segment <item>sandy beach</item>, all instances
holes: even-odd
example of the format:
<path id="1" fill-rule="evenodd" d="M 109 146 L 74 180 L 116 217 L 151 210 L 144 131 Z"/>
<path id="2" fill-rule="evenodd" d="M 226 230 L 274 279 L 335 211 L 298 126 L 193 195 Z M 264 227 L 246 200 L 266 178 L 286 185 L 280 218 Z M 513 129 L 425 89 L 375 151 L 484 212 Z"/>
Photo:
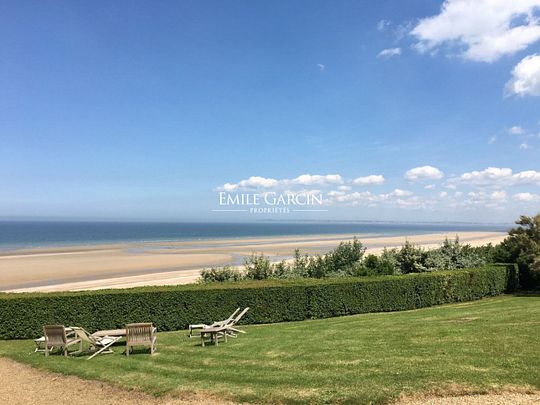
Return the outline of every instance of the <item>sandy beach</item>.
<path id="1" fill-rule="evenodd" d="M 324 253 L 334 248 L 342 241 L 351 240 L 354 235 L 345 235 L 318 235 L 310 236 L 225 239 L 198 241 L 133 243 L 88 246 L 75 246 L 20 250 L 0 254 L 0 291 L 20 292 L 41 291 L 68 291 L 134 287 L 139 286 L 186 284 L 196 281 L 202 268 L 224 264 L 241 265 L 243 257 L 255 252 L 267 254 L 274 261 L 290 258 L 297 248 L 309 254 Z M 385 247 L 398 247 L 406 240 L 428 248 L 437 247 L 446 237 L 453 238 L 457 233 L 435 233 L 431 234 L 399 236 L 389 236 L 356 235 L 367 248 L 368 253 L 378 253 Z M 502 241 L 507 234 L 499 232 L 458 232 L 461 241 L 475 246 Z"/>

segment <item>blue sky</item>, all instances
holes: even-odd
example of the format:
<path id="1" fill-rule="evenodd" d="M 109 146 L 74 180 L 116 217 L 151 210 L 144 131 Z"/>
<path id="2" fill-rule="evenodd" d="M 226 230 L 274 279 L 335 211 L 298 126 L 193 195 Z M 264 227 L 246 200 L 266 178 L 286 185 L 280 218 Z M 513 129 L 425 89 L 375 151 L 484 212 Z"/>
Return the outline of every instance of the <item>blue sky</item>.
<path id="1" fill-rule="evenodd" d="M 319 190 L 327 196 L 328 212 L 271 217 L 275 219 L 341 219 L 509 222 L 521 213 L 534 214 L 540 210 L 540 1 L 528 0 L 517 6 L 500 0 L 407 1 L 302 1 L 280 2 L 245 1 L 85 2 L 3 2 L 0 6 L 0 218 L 57 218 L 190 220 L 254 220 L 262 217 L 211 212 L 218 202 L 217 191 L 228 183 L 234 192 L 267 190 L 292 185 L 298 190 Z M 276 180 L 270 187 L 258 178 Z"/>

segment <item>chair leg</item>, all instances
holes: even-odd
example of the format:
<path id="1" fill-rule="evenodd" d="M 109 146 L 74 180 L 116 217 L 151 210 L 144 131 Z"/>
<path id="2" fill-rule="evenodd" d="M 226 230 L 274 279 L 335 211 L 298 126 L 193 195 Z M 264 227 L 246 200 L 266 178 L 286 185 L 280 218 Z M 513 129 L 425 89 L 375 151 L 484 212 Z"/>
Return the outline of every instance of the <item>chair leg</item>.
<path id="1" fill-rule="evenodd" d="M 45 356 L 48 357 L 49 355 L 49 349 L 47 344 L 45 347 Z"/>
<path id="2" fill-rule="evenodd" d="M 130 348 L 130 346 L 126 345 L 126 356 L 129 356 Z"/>
<path id="3" fill-rule="evenodd" d="M 63 350 L 64 357 L 68 357 L 68 348 L 69 347 L 65 346 L 64 345 Z"/>
<path id="4" fill-rule="evenodd" d="M 108 344 L 104 346 L 89 357 L 88 358 L 87 360 L 89 360 L 98 355 L 101 353 L 113 353 L 113 351 L 111 348 L 112 345 L 117 342 L 120 338 L 118 338 L 112 341 Z"/>

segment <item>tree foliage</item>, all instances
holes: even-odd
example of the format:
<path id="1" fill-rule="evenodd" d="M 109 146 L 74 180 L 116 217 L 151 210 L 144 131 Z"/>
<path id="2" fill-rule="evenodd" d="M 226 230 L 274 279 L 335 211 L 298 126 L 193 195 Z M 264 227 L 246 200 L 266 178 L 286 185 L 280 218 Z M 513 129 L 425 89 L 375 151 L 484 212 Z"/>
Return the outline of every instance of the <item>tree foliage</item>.
<path id="1" fill-rule="evenodd" d="M 523 289 L 536 289 L 540 288 L 540 250 L 540 214 L 533 217 L 523 216 L 515 223 L 519 226 L 509 230 L 509 236 L 496 248 L 495 257 L 496 261 L 508 263 L 518 263 L 520 283 Z"/>

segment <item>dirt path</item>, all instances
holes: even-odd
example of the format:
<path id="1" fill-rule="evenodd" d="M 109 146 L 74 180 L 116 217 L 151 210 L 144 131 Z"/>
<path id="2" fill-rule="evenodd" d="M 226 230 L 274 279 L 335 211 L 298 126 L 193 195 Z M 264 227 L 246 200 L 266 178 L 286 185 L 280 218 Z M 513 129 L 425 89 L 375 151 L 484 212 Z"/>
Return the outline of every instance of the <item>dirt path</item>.
<path id="1" fill-rule="evenodd" d="M 226 404 L 226 402 L 219 402 L 212 398 L 194 397 L 192 401 L 168 398 L 158 399 L 139 391 L 122 389 L 101 382 L 84 380 L 73 376 L 66 376 L 36 369 L 5 358 L 0 358 L 0 404 L 21 405 L 31 405 L 35 404 L 44 405 L 53 404 L 57 405 L 66 404 L 89 405 L 125 405 L 129 404 L 154 405 L 216 404 Z"/>
<path id="2" fill-rule="evenodd" d="M 152 405 L 221 404 L 233 405 L 232 402 L 219 401 L 214 398 L 202 395 L 193 396 L 189 399 L 156 398 L 136 390 L 127 390 L 96 381 L 87 381 L 74 376 L 67 376 L 33 368 L 5 358 L 0 357 L 0 404 L 21 405 L 31 405 L 35 404 L 44 405 L 52 404 L 57 405 L 67 404 L 88 405 L 125 405 L 129 404 Z M 394 404 L 401 405 L 529 405 L 540 404 L 540 393 L 512 392 L 505 392 L 496 394 L 478 395 L 467 395 L 444 397 L 425 397 L 403 398 Z"/>
<path id="3" fill-rule="evenodd" d="M 412 398 L 403 398 L 397 401 L 394 405 L 535 405 L 540 404 L 540 392 L 528 392 L 525 390 L 518 390 L 514 391 L 507 391 L 490 394 L 456 395 L 442 397 L 440 396 L 416 396 Z"/>

